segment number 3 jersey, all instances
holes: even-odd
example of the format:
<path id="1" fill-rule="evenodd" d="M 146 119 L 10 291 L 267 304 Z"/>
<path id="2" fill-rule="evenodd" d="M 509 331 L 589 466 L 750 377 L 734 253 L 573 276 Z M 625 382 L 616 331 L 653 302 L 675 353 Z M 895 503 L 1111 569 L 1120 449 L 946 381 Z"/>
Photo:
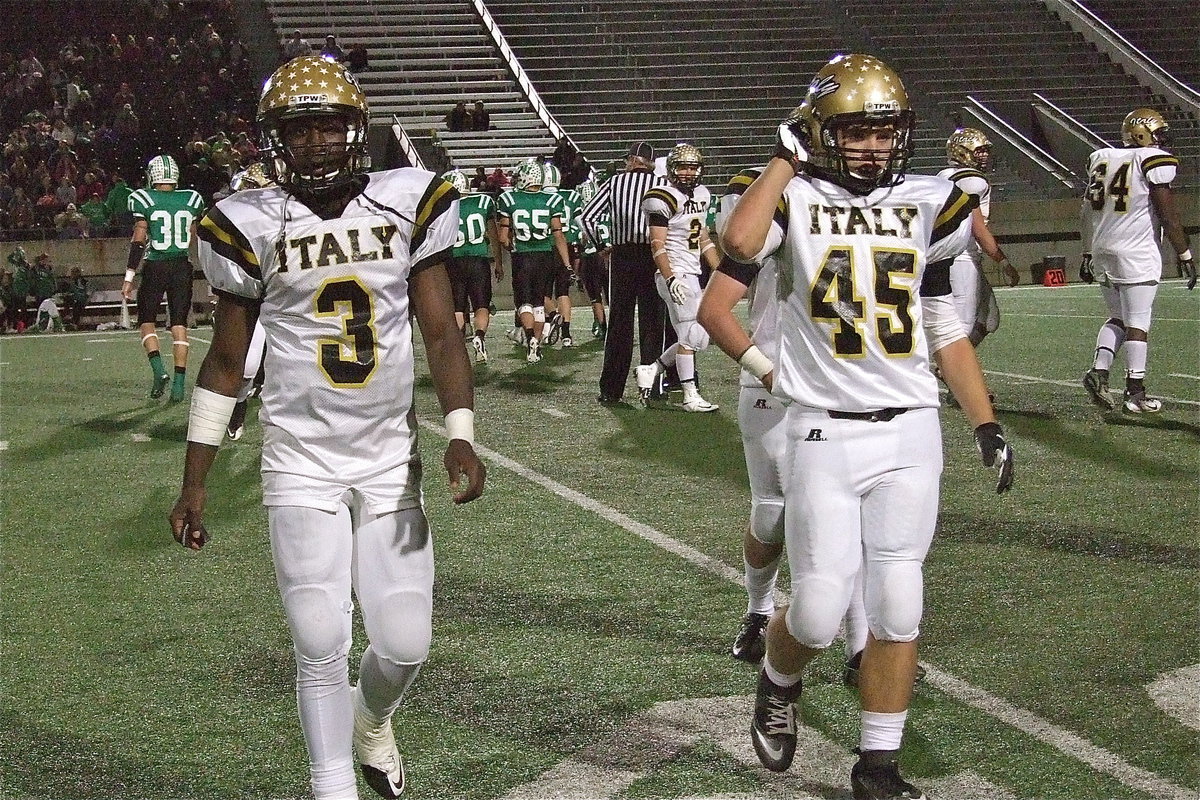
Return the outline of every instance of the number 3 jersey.
<path id="1" fill-rule="evenodd" d="M 424 170 L 399 169 L 369 174 L 366 186 L 336 218 L 324 219 L 279 187 L 241 191 L 219 202 L 202 220 L 198 237 L 200 263 L 213 289 L 261 302 L 260 319 L 266 334 L 265 370 L 268 376 L 262 393 L 263 471 L 291 473 L 348 485 L 401 468 L 405 496 L 419 497 L 419 469 L 412 395 L 414 363 L 409 288 L 413 274 L 446 260 L 459 232 L 457 193 L 448 183 Z"/>
<path id="2" fill-rule="evenodd" d="M 966 248 L 971 229 L 970 215 L 977 202 L 948 181 L 928 176 L 909 176 L 898 186 L 880 188 L 863 197 L 824 180 L 801 176 L 788 183 L 756 262 L 776 258 L 780 348 L 773 393 L 795 403 L 824 409 L 859 412 L 890 408 L 936 407 L 940 404 L 922 324 L 921 297 L 950 294 L 949 262 Z"/>
<path id="3" fill-rule="evenodd" d="M 1150 185 L 1155 184 L 1167 185 L 1174 179 L 1178 169 L 1178 159 L 1161 149 L 1150 147 L 1131 148 L 1103 148 L 1093 152 L 1088 159 L 1089 184 L 1083 206 L 1085 237 L 1089 224 L 1092 232 L 1090 250 L 1098 271 L 1103 270 L 1114 283 L 1131 283 L 1157 281 L 1161 278 L 1162 258 L 1159 248 L 1161 225 L 1150 199 Z"/>

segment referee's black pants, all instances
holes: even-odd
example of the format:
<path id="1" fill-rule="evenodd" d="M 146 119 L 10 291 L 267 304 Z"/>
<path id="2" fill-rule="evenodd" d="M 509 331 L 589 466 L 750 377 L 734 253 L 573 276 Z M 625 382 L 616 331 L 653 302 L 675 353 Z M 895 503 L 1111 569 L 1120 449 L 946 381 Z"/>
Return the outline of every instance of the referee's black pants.
<path id="1" fill-rule="evenodd" d="M 615 401 L 623 395 L 632 361 L 633 333 L 635 310 L 638 322 L 640 364 L 652 364 L 664 350 L 664 334 L 665 308 L 655 286 L 654 277 L 657 271 L 650 253 L 650 244 L 630 244 L 614 245 L 610 263 L 608 324 L 603 365 L 599 383 L 601 398 Z"/>

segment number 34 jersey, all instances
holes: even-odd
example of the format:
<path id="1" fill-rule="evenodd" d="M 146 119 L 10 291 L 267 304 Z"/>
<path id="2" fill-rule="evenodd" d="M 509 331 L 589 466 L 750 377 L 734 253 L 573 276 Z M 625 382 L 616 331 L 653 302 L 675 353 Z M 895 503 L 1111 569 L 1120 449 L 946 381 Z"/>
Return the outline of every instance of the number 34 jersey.
<path id="1" fill-rule="evenodd" d="M 424 170 L 402 169 L 369 174 L 366 186 L 336 218 L 323 219 L 279 187 L 241 191 L 219 202 L 202 220 L 198 236 L 200 263 L 213 289 L 261 302 L 260 320 L 266 334 L 265 370 L 268 377 L 262 394 L 263 470 L 297 474 L 348 485 L 412 464 L 410 486 L 419 492 L 415 418 L 412 408 L 413 352 L 409 302 L 409 279 L 421 270 L 446 260 L 459 232 L 458 195 L 448 183 Z"/>
<path id="2" fill-rule="evenodd" d="M 858 412 L 892 408 L 938 407 L 939 401 L 922 324 L 921 298 L 950 294 L 949 262 L 966 248 L 971 229 L 970 215 L 977 201 L 946 180 L 928 176 L 909 176 L 898 186 L 877 189 L 863 197 L 824 180 L 801 176 L 788 183 L 757 261 L 774 255 L 778 263 L 777 296 L 780 302 L 780 351 L 773 393 L 803 405 L 825 409 Z"/>

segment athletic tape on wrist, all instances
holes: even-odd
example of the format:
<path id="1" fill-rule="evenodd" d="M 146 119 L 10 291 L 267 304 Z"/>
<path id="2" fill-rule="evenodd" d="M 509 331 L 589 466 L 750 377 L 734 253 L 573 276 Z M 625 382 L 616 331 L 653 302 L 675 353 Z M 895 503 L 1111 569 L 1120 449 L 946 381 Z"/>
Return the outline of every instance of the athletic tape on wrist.
<path id="1" fill-rule="evenodd" d="M 710 241 L 700 250 L 701 255 L 711 249 L 715 249 L 716 247 L 714 243 Z"/>
<path id="2" fill-rule="evenodd" d="M 667 251 L 665 248 L 661 248 L 652 252 L 652 257 L 657 257 L 660 255 L 667 255 Z"/>
<path id="3" fill-rule="evenodd" d="M 128 269 L 125 273 L 124 280 L 127 283 L 132 283 L 136 275 L 136 271 L 132 269 Z"/>
<path id="4" fill-rule="evenodd" d="M 742 355 L 738 360 L 739 364 L 745 369 L 757 378 L 761 380 L 765 375 L 773 371 L 773 364 L 767 356 L 755 345 L 751 345 Z"/>
<path id="5" fill-rule="evenodd" d="M 234 397 L 225 396 L 197 386 L 193 390 L 192 400 L 190 408 L 187 441 L 218 447 L 222 440 L 237 401 Z"/>
<path id="6" fill-rule="evenodd" d="M 1178 261 L 1190 261 L 1193 257 L 1190 248 L 1181 253 L 1178 256 Z"/>
<path id="7" fill-rule="evenodd" d="M 453 439 L 461 439 L 469 443 L 474 443 L 474 410 L 467 408 L 457 408 L 446 414 L 444 420 L 448 438 Z"/>

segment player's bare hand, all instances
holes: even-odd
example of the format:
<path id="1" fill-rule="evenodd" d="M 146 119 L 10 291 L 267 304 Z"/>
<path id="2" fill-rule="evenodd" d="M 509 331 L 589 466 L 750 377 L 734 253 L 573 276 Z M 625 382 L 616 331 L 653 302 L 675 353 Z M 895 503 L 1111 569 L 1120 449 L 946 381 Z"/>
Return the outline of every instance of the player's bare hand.
<path id="1" fill-rule="evenodd" d="M 773 388 L 773 374 L 774 376 L 773 370 L 763 375 L 760 380 L 764 387 L 770 392 Z"/>
<path id="2" fill-rule="evenodd" d="M 169 521 L 174 539 L 184 547 L 198 551 L 209 541 L 209 535 L 203 524 L 203 512 L 206 501 L 206 490 L 202 487 L 184 489 L 169 515 Z"/>
<path id="3" fill-rule="evenodd" d="M 122 295 L 125 300 L 131 300 L 133 295 L 133 287 L 132 283 L 128 282 L 124 282 L 121 291 Z"/>
<path id="4" fill-rule="evenodd" d="M 484 488 L 486 469 L 483 463 L 478 457 L 470 443 L 462 439 L 451 439 L 444 456 L 444 465 L 448 473 L 454 504 L 460 504 L 469 502 L 481 496 Z"/>

